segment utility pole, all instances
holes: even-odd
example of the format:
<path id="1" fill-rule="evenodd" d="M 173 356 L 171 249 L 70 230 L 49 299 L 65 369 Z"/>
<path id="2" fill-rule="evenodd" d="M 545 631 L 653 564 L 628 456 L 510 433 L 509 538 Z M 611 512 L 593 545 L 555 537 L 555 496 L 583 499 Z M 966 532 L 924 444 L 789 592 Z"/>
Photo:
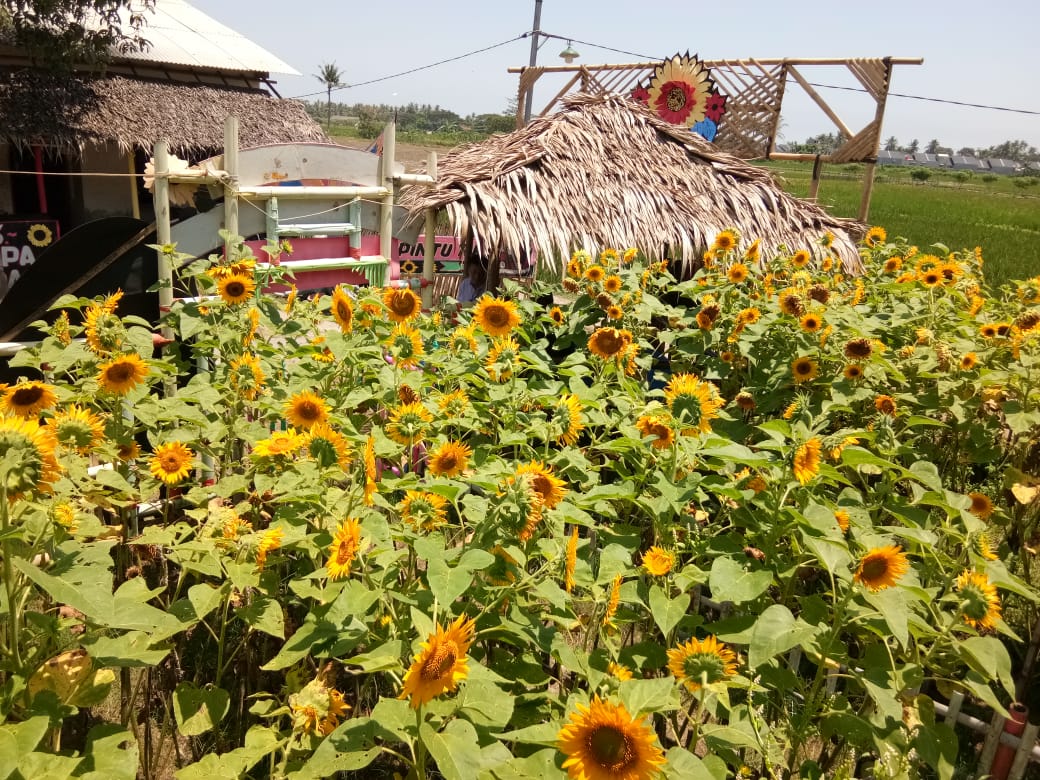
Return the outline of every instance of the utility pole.
<path id="1" fill-rule="evenodd" d="M 542 4 L 542 0 L 535 0 L 535 5 L 531 45 L 529 66 L 533 68 L 536 64 L 539 44 L 539 39 L 541 34 L 540 27 L 540 20 Z M 525 102 L 524 119 L 524 125 L 528 124 L 531 118 L 534 88 L 533 84 L 528 90 Z"/>

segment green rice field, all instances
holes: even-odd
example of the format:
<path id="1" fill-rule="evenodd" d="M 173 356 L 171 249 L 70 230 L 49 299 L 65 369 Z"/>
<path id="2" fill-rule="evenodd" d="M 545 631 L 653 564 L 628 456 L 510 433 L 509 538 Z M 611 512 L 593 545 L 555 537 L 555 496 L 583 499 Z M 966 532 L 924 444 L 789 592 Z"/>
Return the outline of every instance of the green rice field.
<path id="1" fill-rule="evenodd" d="M 995 289 L 1008 280 L 1026 278 L 1040 274 L 1040 185 L 1018 186 L 1009 176 L 986 182 L 977 174 L 962 184 L 946 173 L 936 173 L 925 183 L 914 182 L 909 176 L 909 169 L 879 168 L 872 197 L 869 223 L 884 226 L 890 237 L 901 236 L 922 248 L 940 240 L 952 249 L 982 246 L 986 261 L 987 281 Z M 819 202 L 836 216 L 857 217 L 862 191 L 862 166 L 847 165 L 825 168 L 818 195 Z M 811 164 L 772 162 L 766 164 L 788 192 L 801 197 L 807 196 L 811 174 Z"/>

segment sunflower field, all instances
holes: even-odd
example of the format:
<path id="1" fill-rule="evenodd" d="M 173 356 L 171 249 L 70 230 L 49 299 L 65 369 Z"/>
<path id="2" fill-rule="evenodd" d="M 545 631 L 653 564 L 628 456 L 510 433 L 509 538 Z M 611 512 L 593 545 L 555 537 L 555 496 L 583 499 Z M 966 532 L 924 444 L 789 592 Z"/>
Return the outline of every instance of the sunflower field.
<path id="1" fill-rule="evenodd" d="M 101 300 L 63 298 L 42 342 L 15 356 L 26 377 L 0 390 L 0 778 L 442 777 L 447 778 L 681 778 L 952 777 L 974 766 L 978 736 L 945 724 L 934 707 L 961 693 L 965 710 L 984 720 L 1029 695 L 1035 656 L 1028 643 L 1039 614 L 1035 552 L 1040 542 L 1040 278 L 988 289 L 981 250 L 918 249 L 873 228 L 862 245 L 863 274 L 837 268 L 826 235 L 773 253 L 731 230 L 719 234 L 694 277 L 679 282 L 664 263 L 631 251 L 575 252 L 557 291 L 510 286 L 470 308 L 425 312 L 411 289 L 337 288 L 331 296 L 268 295 L 263 290 L 283 272 L 255 261 L 234 238 L 227 256 L 194 259 L 162 246 L 193 297 L 176 302 L 159 330 L 119 313 L 119 293 Z"/>

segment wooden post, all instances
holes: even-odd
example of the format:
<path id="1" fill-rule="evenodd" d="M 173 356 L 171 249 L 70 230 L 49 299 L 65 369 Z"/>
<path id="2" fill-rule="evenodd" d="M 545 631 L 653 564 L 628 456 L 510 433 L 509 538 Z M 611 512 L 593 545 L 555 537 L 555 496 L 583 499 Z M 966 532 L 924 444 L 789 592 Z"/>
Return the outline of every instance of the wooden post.
<path id="1" fill-rule="evenodd" d="M 48 204 L 47 200 L 43 167 L 43 160 L 42 147 L 39 145 L 33 145 L 34 165 L 36 176 L 36 180 L 38 203 L 40 213 L 44 215 L 48 215 Z"/>
<path id="2" fill-rule="evenodd" d="M 876 96 L 877 104 L 875 118 L 877 139 L 873 153 L 873 161 L 867 163 L 862 196 L 858 217 L 861 222 L 866 222 L 869 217 L 870 205 L 874 181 L 877 155 L 880 150 L 882 124 L 891 80 L 893 64 L 891 57 L 883 58 L 885 69 L 884 81 L 880 96 Z"/>
<path id="3" fill-rule="evenodd" d="M 983 746 L 977 766 L 975 778 L 981 778 L 989 774 L 996 752 L 1000 745 L 1000 738 L 1004 729 L 1005 718 L 995 711 L 983 744 Z"/>
<path id="4" fill-rule="evenodd" d="M 422 291 L 423 308 L 428 309 L 432 308 L 434 295 L 434 262 L 436 223 L 436 209 L 430 208 L 426 210 L 425 219 L 423 278 L 424 284 Z M 428 175 L 437 178 L 437 159 L 436 152 L 430 152 L 428 156 L 427 171 Z"/>
<path id="5" fill-rule="evenodd" d="M 1038 731 L 1040 731 L 1040 724 L 1030 723 L 1026 725 L 1021 737 L 1021 741 L 1016 753 L 1008 776 L 1009 780 L 1021 780 L 1028 765 L 1031 757 L 1032 751 L 1037 739 Z"/>
<path id="6" fill-rule="evenodd" d="M 135 163 L 135 154 L 133 150 L 128 153 L 128 171 L 131 176 L 130 181 L 130 191 L 132 212 L 132 216 L 136 219 L 141 219 L 140 203 L 138 191 L 137 175 Z"/>
<path id="7" fill-rule="evenodd" d="M 156 143 L 153 151 L 154 165 L 154 204 L 157 242 L 160 246 L 158 253 L 158 290 L 160 319 L 164 319 L 171 309 L 173 300 L 172 256 L 161 248 L 172 244 L 170 216 L 168 141 L 162 140 Z M 173 329 L 164 323 L 161 331 L 164 338 L 173 339 Z"/>
<path id="8" fill-rule="evenodd" d="M 394 179 L 394 173 L 396 146 L 396 121 L 392 120 L 384 127 L 383 140 L 383 153 L 380 160 L 380 185 L 387 190 L 380 207 L 380 255 L 389 262 L 391 256 L 393 219 L 394 195 L 395 184 Z"/>
<path id="9" fill-rule="evenodd" d="M 945 725 L 954 728 L 957 722 L 957 717 L 960 711 L 964 701 L 964 694 L 959 691 L 955 691 L 951 696 L 944 721 Z"/>
<path id="10" fill-rule="evenodd" d="M 809 200 L 817 200 L 819 186 L 822 169 L 822 156 L 817 154 L 814 160 L 811 179 L 807 196 Z"/>
<path id="11" fill-rule="evenodd" d="M 230 116 L 225 120 L 224 131 L 224 152 L 223 167 L 228 176 L 225 186 L 224 203 L 225 229 L 231 238 L 238 236 L 239 226 L 239 206 L 238 199 L 239 177 L 238 173 L 239 151 L 239 123 L 237 117 Z M 229 248 L 225 243 L 225 254 Z"/>

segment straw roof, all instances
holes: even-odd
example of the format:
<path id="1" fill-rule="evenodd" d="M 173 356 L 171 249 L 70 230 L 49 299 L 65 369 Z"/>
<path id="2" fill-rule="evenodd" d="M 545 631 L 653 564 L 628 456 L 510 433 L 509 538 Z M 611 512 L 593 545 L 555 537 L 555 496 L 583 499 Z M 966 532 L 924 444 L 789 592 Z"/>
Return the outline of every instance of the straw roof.
<path id="1" fill-rule="evenodd" d="M 735 228 L 749 240 L 760 238 L 764 252 L 782 244 L 793 250 L 822 251 L 813 242 L 829 230 L 836 237 L 831 250 L 851 272 L 861 267 L 855 240 L 865 229 L 860 222 L 832 217 L 815 204 L 786 194 L 765 171 L 722 151 L 695 134 L 660 120 L 641 104 L 619 95 L 575 94 L 563 99 L 559 112 L 533 119 L 527 127 L 449 152 L 438 162 L 437 181 L 431 188 L 411 187 L 401 200 L 413 225 L 429 207 L 446 209 L 457 237 L 471 240 L 475 251 L 488 254 L 503 248 L 516 256 L 532 248 L 566 260 L 575 249 L 638 248 L 651 257 L 660 257 L 666 246 L 689 269 L 722 229 Z"/>
<path id="2" fill-rule="evenodd" d="M 58 76 L 40 71 L 24 70 L 0 73 L 0 139 L 21 146 L 39 143 L 77 154 L 86 146 L 114 142 L 123 150 L 140 149 L 151 151 L 156 141 L 167 138 L 173 149 L 187 155 L 223 148 L 223 123 L 230 114 L 240 118 L 240 140 L 243 147 L 280 142 L 328 142 L 328 138 L 299 102 L 272 98 L 263 91 L 222 88 L 185 83 L 148 81 L 118 76 L 94 78 L 83 76 Z"/>

